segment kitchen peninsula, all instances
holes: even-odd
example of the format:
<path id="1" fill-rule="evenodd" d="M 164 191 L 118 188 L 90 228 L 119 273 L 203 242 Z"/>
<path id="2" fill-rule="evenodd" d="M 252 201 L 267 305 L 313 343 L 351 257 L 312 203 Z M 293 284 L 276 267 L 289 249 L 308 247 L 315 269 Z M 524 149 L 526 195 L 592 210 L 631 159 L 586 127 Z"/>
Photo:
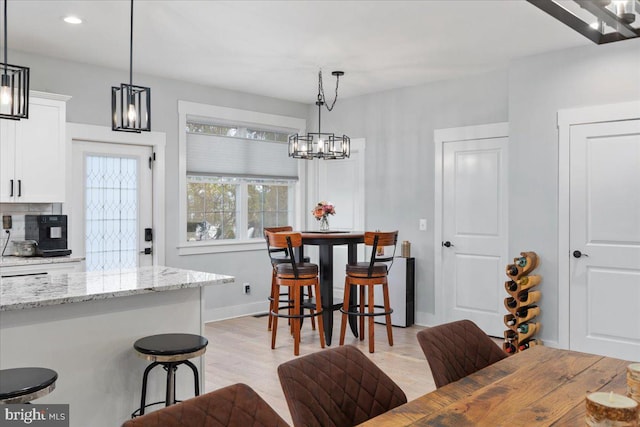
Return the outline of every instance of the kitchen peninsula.
<path id="1" fill-rule="evenodd" d="M 174 332 L 203 334 L 203 286 L 234 282 L 234 277 L 222 275 L 158 266 L 100 272 L 75 272 L 5 278 L 0 278 L 0 369 L 31 366 L 48 367 L 58 372 L 59 377 L 54 392 L 33 403 L 70 403 L 70 427 L 121 425 L 139 405 L 142 374 L 148 362 L 137 357 L 132 348 L 133 342 L 142 336 Z M 179 368 L 176 377 L 178 399 L 193 397 L 193 375 Z M 162 372 L 149 377 L 148 402 L 164 400 L 165 377 Z M 201 380 L 204 373 L 203 357 L 194 361 L 199 369 Z"/>

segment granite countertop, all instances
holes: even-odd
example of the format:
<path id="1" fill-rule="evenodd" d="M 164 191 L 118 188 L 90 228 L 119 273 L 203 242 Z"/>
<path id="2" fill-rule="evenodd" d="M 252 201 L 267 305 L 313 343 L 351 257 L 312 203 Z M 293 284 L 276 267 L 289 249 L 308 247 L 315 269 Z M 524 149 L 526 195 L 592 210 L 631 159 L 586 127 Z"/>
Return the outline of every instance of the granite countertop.
<path id="1" fill-rule="evenodd" d="M 217 274 L 158 266 L 99 272 L 90 272 L 54 273 L 42 276 L 28 276 L 5 278 L 0 279 L 0 311 L 17 310 L 111 298 L 155 292 L 197 287 L 214 284 L 233 283 L 235 277 Z"/>
<path id="2" fill-rule="evenodd" d="M 32 265 L 53 264 L 60 263 L 79 262 L 84 260 L 84 257 L 72 256 L 48 257 L 29 257 L 9 256 L 0 257 L 0 267 L 10 267 L 28 265 Z"/>

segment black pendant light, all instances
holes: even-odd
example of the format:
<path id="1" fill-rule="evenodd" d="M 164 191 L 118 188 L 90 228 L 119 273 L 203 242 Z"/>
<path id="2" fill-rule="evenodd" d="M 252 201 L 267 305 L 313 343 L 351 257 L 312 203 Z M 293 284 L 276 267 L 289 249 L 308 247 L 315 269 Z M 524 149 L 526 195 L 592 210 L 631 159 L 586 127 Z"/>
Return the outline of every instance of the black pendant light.
<path id="1" fill-rule="evenodd" d="M 133 85 L 132 80 L 132 67 L 133 57 L 132 53 L 133 45 L 133 0 L 131 0 L 130 41 L 130 63 L 129 84 L 121 83 L 120 87 L 112 87 L 112 130 L 117 131 L 134 132 L 138 133 L 151 130 L 151 117 L 150 88 Z"/>
<path id="2" fill-rule="evenodd" d="M 318 132 L 309 132 L 305 135 L 294 134 L 289 136 L 288 141 L 289 157 L 308 160 L 316 158 L 327 160 L 330 159 L 342 159 L 350 157 L 350 138 L 345 135 L 336 137 L 334 133 L 323 133 L 321 130 L 321 116 L 322 106 L 325 105 L 328 111 L 332 111 L 338 96 L 339 78 L 345 74 L 341 71 L 333 71 L 332 75 L 336 76 L 336 82 L 335 97 L 330 107 L 327 105 L 324 93 L 322 81 L 322 73 L 320 70 L 319 75 L 318 92 L 316 104 L 318 107 Z"/>
<path id="3" fill-rule="evenodd" d="M 557 0 L 527 0 L 527 1 L 597 44 L 602 44 L 640 37 L 640 19 L 635 18 L 640 15 L 640 0 L 578 0 L 561 2 Z"/>
<path id="4" fill-rule="evenodd" d="M 28 119 L 29 95 L 29 68 L 25 67 L 8 64 L 7 59 L 8 44 L 7 33 L 7 4 L 8 0 L 5 0 L 3 17 L 4 27 L 4 61 L 1 65 L 0 90 L 0 118 L 15 120 Z"/>

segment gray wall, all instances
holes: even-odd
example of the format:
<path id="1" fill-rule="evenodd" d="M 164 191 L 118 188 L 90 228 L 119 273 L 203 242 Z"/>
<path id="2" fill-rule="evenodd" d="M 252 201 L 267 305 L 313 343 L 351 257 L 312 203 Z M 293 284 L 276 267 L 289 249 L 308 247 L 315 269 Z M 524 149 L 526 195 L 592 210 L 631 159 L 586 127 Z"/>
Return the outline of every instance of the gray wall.
<path id="1" fill-rule="evenodd" d="M 549 341 L 558 340 L 558 220 L 558 147 L 556 117 L 557 109 L 640 100 L 640 39 L 602 46 L 593 45 L 520 59 L 501 70 L 460 79 L 339 100 L 333 112 L 323 114 L 323 129 L 366 139 L 366 224 L 368 228 L 399 229 L 400 239 L 412 241 L 412 255 L 417 258 L 417 320 L 425 319 L 440 312 L 434 301 L 433 221 L 434 217 L 434 153 L 433 130 L 505 121 L 510 121 L 509 254 L 514 257 L 522 250 L 534 250 L 542 257 L 539 272 L 543 275 L 542 338 Z M 136 83 L 151 85 L 153 92 L 154 130 L 167 132 L 167 265 L 233 274 L 241 281 L 259 283 L 260 288 L 249 297 L 242 296 L 239 289 L 221 288 L 206 302 L 209 310 L 251 302 L 263 301 L 267 291 L 268 268 L 264 252 L 252 252 L 179 257 L 176 251 L 178 227 L 177 208 L 177 99 L 308 118 L 308 129 L 315 130 L 316 107 L 146 76 L 133 77 Z M 126 78 L 126 72 L 14 53 L 12 62 L 32 66 L 34 89 L 74 95 L 69 105 L 68 121 L 109 126 L 109 87 Z M 428 218 L 428 231 L 418 232 L 418 218 Z M 247 265 L 265 266 L 263 270 L 247 269 Z M 348 73 L 342 83 L 348 85 Z"/>

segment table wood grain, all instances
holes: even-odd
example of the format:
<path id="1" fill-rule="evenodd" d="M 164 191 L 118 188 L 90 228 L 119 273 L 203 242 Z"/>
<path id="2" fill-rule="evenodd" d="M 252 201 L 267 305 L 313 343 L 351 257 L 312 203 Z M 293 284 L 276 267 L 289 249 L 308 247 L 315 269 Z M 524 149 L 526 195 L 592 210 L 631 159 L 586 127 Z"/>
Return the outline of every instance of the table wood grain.
<path id="1" fill-rule="evenodd" d="M 420 426 L 443 427 L 485 426 L 585 426 L 585 397 L 589 392 L 602 391 L 626 394 L 626 366 L 632 362 L 596 355 L 537 346 L 508 358 L 368 421 L 361 425 L 379 427 Z"/>

